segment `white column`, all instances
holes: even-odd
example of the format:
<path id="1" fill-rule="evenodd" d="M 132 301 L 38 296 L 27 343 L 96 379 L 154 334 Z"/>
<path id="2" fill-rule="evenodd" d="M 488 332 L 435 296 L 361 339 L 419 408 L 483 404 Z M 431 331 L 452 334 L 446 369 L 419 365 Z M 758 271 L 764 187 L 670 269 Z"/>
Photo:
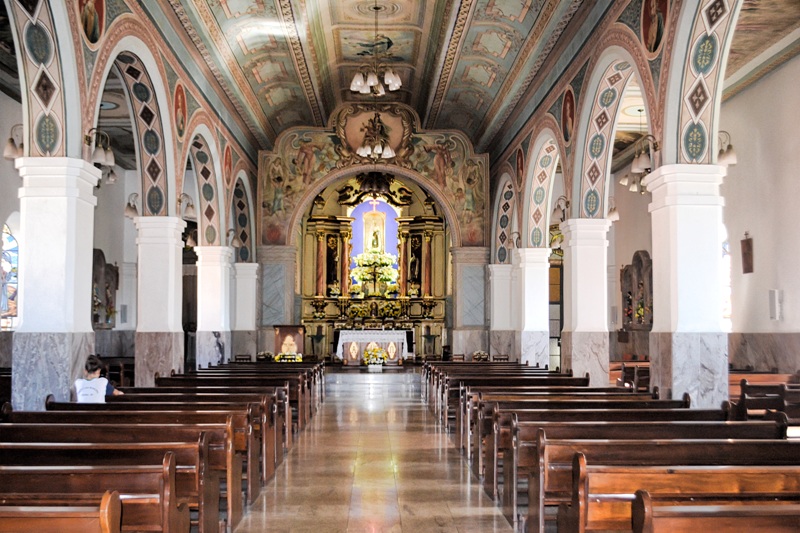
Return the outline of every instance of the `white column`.
<path id="1" fill-rule="evenodd" d="M 489 262 L 489 249 L 474 247 L 451 248 L 451 253 L 453 264 L 453 312 L 454 316 L 452 337 L 451 341 L 452 353 L 459 353 L 470 354 L 478 350 L 486 351 L 488 347 L 488 332 L 486 316 L 486 293 L 487 277 L 486 268 Z"/>
<path id="2" fill-rule="evenodd" d="M 235 309 L 232 329 L 236 331 L 255 331 L 257 322 L 257 294 L 259 265 L 256 263 L 234 263 L 235 293 Z"/>
<path id="3" fill-rule="evenodd" d="M 512 258 L 517 282 L 512 289 L 515 297 L 520 300 L 520 306 L 514 308 L 517 315 L 516 330 L 518 334 L 518 343 L 520 355 L 520 361 L 528 363 L 532 366 L 537 364 L 542 367 L 549 364 L 549 258 L 551 252 L 549 248 L 525 248 L 515 250 Z"/>
<path id="4" fill-rule="evenodd" d="M 607 320 L 607 235 L 611 223 L 606 219 L 571 219 L 560 224 L 564 237 L 564 328 L 562 334 L 562 368 L 571 368 L 577 377 L 590 373 L 590 384 L 597 386 L 606 386 L 608 382 L 609 356 L 609 344 Z"/>
<path id="5" fill-rule="evenodd" d="M 117 325 L 116 329 L 121 330 L 135 330 L 137 323 L 137 267 L 136 263 L 123 262 L 119 267 L 120 277 L 120 282 L 118 294 L 118 307 L 120 311 L 118 315 Z"/>
<path id="6" fill-rule="evenodd" d="M 225 246 L 199 246 L 195 248 L 197 255 L 197 350 L 196 359 L 198 368 L 230 360 L 231 301 L 231 286 L 233 248 Z"/>
<path id="7" fill-rule="evenodd" d="M 489 337 L 490 353 L 495 354 L 507 354 L 517 358 L 519 355 L 515 349 L 514 340 L 514 319 L 520 306 L 513 287 L 512 265 L 506 264 L 489 264 L 488 268 L 489 274 L 489 291 L 490 303 L 489 307 L 490 329 Z"/>
<path id="8" fill-rule="evenodd" d="M 650 338 L 651 380 L 665 393 L 677 398 L 689 392 L 693 407 L 718 407 L 728 396 L 728 353 L 727 334 L 722 330 L 721 285 L 718 275 L 721 259 L 723 198 L 719 194 L 726 168 L 715 165 L 666 165 L 657 169 L 647 177 L 645 183 L 653 198 L 649 208 L 652 218 L 653 252 L 653 289 L 654 323 Z"/>
<path id="9" fill-rule="evenodd" d="M 18 296 L 19 324 L 13 339 L 12 370 L 12 403 L 16 410 L 42 410 L 44 396 L 52 392 L 60 401 L 68 400 L 71 383 L 80 375 L 87 355 L 94 351 L 94 335 L 91 325 L 92 259 L 95 198 L 93 192 L 100 175 L 99 169 L 81 159 L 63 158 L 17 158 L 16 165 L 24 182 L 18 193 L 20 201 L 20 230 Z"/>
<path id="10" fill-rule="evenodd" d="M 135 366 L 137 386 L 152 385 L 154 373 L 167 374 L 172 370 L 183 372 L 184 342 L 182 324 L 182 255 L 183 243 L 181 237 L 186 222 L 176 217 L 139 216 L 133 220 L 138 232 L 136 241 L 138 252 L 137 270 L 138 274 L 137 291 L 137 324 Z"/>

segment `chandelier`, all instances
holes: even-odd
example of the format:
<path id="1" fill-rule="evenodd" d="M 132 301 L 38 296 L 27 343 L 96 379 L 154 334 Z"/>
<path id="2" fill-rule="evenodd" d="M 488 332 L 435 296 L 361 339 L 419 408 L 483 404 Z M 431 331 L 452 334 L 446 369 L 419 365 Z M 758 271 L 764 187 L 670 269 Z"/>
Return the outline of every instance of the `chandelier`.
<path id="1" fill-rule="evenodd" d="M 366 45 L 370 52 L 363 51 L 363 55 L 370 55 L 370 61 L 360 66 L 353 78 L 350 87 L 351 91 L 366 95 L 381 96 L 386 95 L 386 88 L 390 91 L 397 91 L 402 85 L 401 79 L 387 63 L 393 58 L 390 49 L 394 44 L 389 37 L 379 34 L 378 25 L 378 15 L 384 8 L 378 6 L 377 0 L 372 8 L 374 14 L 374 32 L 372 44 Z"/>
<path id="2" fill-rule="evenodd" d="M 374 114 L 361 129 L 365 134 L 361 146 L 355 151 L 359 156 L 373 160 L 394 158 L 396 154 L 389 143 L 389 137 L 385 126 L 380 117 L 380 113 L 376 110 Z"/>
<path id="3" fill-rule="evenodd" d="M 643 195 L 647 192 L 646 186 L 643 182 L 644 178 L 652 171 L 653 165 L 652 159 L 650 155 L 650 151 L 658 151 L 660 147 L 656 138 L 650 134 L 643 134 L 641 137 L 634 142 L 634 157 L 631 164 L 630 171 L 633 176 L 624 175 L 619 183 L 623 186 L 628 187 L 630 192 L 638 192 Z M 639 131 L 644 133 L 645 129 L 644 125 L 642 121 L 645 109 L 638 109 L 640 126 Z"/>

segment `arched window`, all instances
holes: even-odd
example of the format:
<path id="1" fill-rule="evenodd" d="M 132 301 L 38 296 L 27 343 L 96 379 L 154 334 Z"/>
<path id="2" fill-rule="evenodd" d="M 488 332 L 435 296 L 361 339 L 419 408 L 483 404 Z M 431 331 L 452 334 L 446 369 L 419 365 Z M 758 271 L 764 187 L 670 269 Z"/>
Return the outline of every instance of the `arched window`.
<path id="1" fill-rule="evenodd" d="M 1 324 L 3 329 L 10 329 L 12 326 L 12 319 L 17 316 L 17 301 L 18 247 L 17 241 L 11 233 L 8 226 L 4 224 L 3 231 L 3 245 L 0 275 L 0 316 Z"/>

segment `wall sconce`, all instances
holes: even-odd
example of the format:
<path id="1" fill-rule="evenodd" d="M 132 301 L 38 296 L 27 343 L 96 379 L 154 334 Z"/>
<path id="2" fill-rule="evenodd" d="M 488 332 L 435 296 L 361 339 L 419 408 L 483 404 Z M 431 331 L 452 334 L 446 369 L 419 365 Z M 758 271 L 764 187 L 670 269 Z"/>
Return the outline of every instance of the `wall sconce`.
<path id="1" fill-rule="evenodd" d="M 235 247 L 233 248 L 238 248 L 242 246 L 242 242 L 241 241 L 236 234 L 234 229 L 229 229 L 227 232 L 228 246 Z"/>
<path id="2" fill-rule="evenodd" d="M 566 217 L 566 211 L 570 205 L 569 201 L 565 195 L 561 195 L 556 201 L 556 205 L 554 209 L 552 214 L 552 218 L 560 221 L 561 222 L 565 221 Z"/>
<path id="3" fill-rule="evenodd" d="M 737 165 L 737 156 L 732 145 L 730 134 L 726 131 L 719 131 L 719 144 L 720 148 L 717 159 L 717 164 L 724 166 Z"/>
<path id="4" fill-rule="evenodd" d="M 84 137 L 84 142 L 87 146 L 94 147 L 91 159 L 91 163 L 107 167 L 113 167 L 115 164 L 115 158 L 113 150 L 110 147 L 110 138 L 108 134 L 102 130 L 93 127 Z M 103 139 L 105 139 L 105 146 L 103 146 Z"/>
<path id="5" fill-rule="evenodd" d="M 177 201 L 178 207 L 178 211 L 182 218 L 196 219 L 196 214 L 194 204 L 191 196 L 186 193 L 182 192 L 180 196 Z M 185 210 L 181 211 L 181 206 L 184 201 L 186 205 Z"/>
<path id="6" fill-rule="evenodd" d="M 620 217 L 619 213 L 615 206 L 615 197 L 609 197 L 609 202 L 610 208 L 607 215 L 607 219 L 612 222 L 619 221 Z"/>
<path id="7" fill-rule="evenodd" d="M 521 242 L 520 233 L 516 231 L 515 231 L 510 234 L 512 241 L 513 246 L 518 249 L 521 248 Z"/>
<path id="8" fill-rule="evenodd" d="M 24 155 L 24 146 L 22 137 L 24 133 L 23 126 L 22 124 L 15 124 L 11 129 L 9 138 L 4 150 L 4 158 L 7 160 L 13 160 Z"/>
<path id="9" fill-rule="evenodd" d="M 139 216 L 138 208 L 136 202 L 138 197 L 138 193 L 131 193 L 124 211 L 125 216 L 132 219 Z"/>

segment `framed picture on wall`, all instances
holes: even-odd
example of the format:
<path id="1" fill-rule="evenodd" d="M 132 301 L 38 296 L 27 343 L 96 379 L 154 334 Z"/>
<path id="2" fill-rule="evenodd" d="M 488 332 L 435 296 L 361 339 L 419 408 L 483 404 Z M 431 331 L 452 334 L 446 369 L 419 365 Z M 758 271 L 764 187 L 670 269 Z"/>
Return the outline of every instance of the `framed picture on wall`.
<path id="1" fill-rule="evenodd" d="M 281 353 L 295 353 L 300 354 L 304 353 L 305 326 L 301 325 L 279 325 L 274 327 L 275 335 L 275 340 L 274 349 L 276 354 Z"/>

